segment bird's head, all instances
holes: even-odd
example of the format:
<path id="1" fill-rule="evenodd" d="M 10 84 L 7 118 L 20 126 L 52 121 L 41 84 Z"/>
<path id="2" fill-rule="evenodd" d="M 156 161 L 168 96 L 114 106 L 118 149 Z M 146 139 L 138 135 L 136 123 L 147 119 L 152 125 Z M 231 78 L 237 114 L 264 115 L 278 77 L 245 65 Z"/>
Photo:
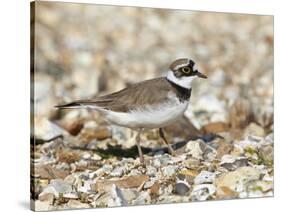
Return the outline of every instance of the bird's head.
<path id="1" fill-rule="evenodd" d="M 206 76 L 197 70 L 196 66 L 193 60 L 186 58 L 176 59 L 170 66 L 170 70 L 168 72 L 167 79 L 178 85 L 182 87 L 189 88 L 191 88 L 191 82 L 196 78 L 201 78 L 205 79 L 208 77 Z"/>

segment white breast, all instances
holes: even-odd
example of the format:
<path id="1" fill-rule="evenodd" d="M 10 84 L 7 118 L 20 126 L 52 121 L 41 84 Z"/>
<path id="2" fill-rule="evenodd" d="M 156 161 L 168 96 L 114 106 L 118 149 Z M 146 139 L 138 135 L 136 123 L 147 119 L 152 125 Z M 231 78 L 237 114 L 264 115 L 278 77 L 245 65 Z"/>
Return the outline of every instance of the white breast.
<path id="1" fill-rule="evenodd" d="M 183 115 L 188 106 L 188 101 L 181 102 L 177 99 L 170 100 L 164 103 L 158 105 L 152 106 L 146 106 L 142 108 L 138 108 L 127 113 L 122 112 L 118 112 L 108 111 L 106 114 L 106 118 L 111 122 L 115 124 L 131 128 L 149 128 L 149 129 L 162 127 L 166 126 L 170 124 L 179 118 Z"/>

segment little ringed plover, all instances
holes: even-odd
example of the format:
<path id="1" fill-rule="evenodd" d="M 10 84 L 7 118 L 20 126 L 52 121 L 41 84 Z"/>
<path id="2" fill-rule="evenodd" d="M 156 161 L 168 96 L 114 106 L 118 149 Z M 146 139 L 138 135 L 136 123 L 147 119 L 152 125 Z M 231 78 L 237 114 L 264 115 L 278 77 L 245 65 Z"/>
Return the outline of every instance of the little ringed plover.
<path id="1" fill-rule="evenodd" d="M 121 90 L 107 95 L 98 97 L 91 99 L 79 100 L 55 106 L 60 109 L 75 109 L 84 108 L 96 110 L 102 113 L 106 118 L 110 122 L 117 125 L 133 129 L 138 131 L 136 142 L 141 163 L 144 161 L 143 155 L 140 144 L 140 135 L 143 129 L 151 129 L 158 128 L 160 136 L 167 145 L 170 154 L 174 154 L 174 151 L 166 139 L 162 128 L 174 122 L 182 116 L 188 107 L 192 89 L 192 81 L 196 78 L 207 78 L 204 74 L 200 73 L 196 68 L 193 60 L 186 58 L 182 58 L 174 61 L 171 65 L 166 77 L 161 77 L 139 82 Z"/>

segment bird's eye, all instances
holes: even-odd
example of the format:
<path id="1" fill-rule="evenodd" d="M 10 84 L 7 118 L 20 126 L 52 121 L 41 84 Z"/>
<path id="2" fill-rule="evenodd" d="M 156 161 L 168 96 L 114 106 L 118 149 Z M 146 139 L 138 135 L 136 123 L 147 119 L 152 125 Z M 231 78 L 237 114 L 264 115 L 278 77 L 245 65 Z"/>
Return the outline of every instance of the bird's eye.
<path id="1" fill-rule="evenodd" d="M 191 68 L 189 67 L 184 67 L 183 69 L 182 67 L 182 72 L 186 74 L 190 74 L 191 72 Z"/>

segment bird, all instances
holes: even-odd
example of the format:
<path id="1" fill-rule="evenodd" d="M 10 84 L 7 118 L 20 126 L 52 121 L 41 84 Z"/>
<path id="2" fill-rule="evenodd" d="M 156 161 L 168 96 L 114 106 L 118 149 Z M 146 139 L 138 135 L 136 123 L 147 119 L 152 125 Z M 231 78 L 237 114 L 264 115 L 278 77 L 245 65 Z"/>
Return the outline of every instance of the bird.
<path id="1" fill-rule="evenodd" d="M 158 129 L 160 137 L 168 147 L 168 151 L 171 155 L 175 155 L 175 152 L 166 137 L 163 128 L 175 122 L 183 116 L 188 107 L 192 89 L 192 83 L 194 79 L 199 78 L 205 79 L 208 77 L 197 70 L 194 60 L 187 58 L 179 58 L 172 62 L 167 72 L 166 76 L 150 79 L 133 84 L 119 91 L 98 97 L 73 101 L 55 106 L 57 109 L 85 109 L 96 110 L 103 114 L 106 120 L 113 124 L 132 129 L 137 131 L 136 142 L 140 161 L 144 163 L 144 158 L 141 147 L 141 133 L 145 130 Z"/>

